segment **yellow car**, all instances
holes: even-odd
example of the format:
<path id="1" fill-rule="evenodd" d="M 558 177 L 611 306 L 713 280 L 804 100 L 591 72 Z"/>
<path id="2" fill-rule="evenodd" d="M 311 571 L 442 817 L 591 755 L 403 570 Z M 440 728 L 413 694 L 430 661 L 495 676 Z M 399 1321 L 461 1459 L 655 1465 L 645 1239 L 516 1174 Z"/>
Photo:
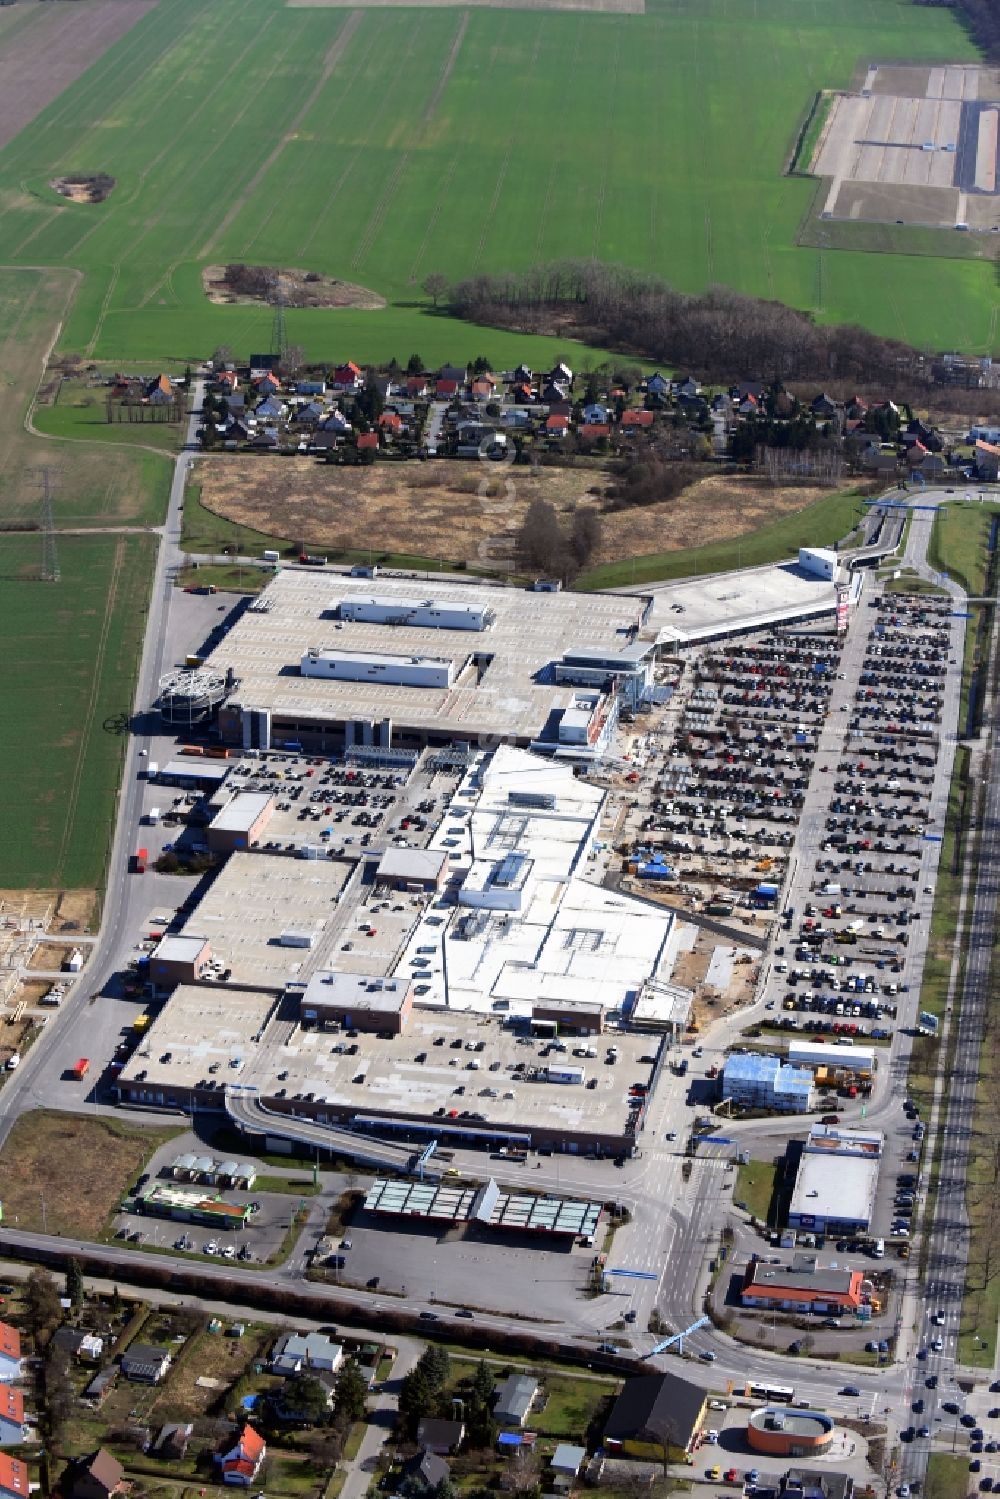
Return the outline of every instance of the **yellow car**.
<path id="1" fill-rule="evenodd" d="M 717 1481 L 721 1479 L 721 1466 L 715 1465 L 706 1470 L 706 1477 L 712 1481 Z"/>
<path id="2" fill-rule="evenodd" d="M 444 1174 L 447 1176 L 458 1176 L 460 1173 L 458 1169 L 453 1167 L 448 1167 Z"/>

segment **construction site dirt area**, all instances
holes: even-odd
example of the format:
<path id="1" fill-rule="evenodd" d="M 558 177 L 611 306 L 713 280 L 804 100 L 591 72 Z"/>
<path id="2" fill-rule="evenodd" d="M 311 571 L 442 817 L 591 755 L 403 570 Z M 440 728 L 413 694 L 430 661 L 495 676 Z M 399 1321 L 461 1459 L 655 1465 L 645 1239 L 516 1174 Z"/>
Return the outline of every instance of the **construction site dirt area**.
<path id="1" fill-rule="evenodd" d="M 74 951 L 78 951 L 71 942 L 65 944 L 42 941 L 35 947 L 28 966 L 31 971 L 44 972 L 63 971 L 63 965 L 67 962 Z"/>
<path id="2" fill-rule="evenodd" d="M 126 1189 L 156 1149 L 182 1132 L 181 1126 L 147 1129 L 121 1120 L 33 1110 L 18 1117 L 0 1150 L 0 1191 L 5 1223 L 29 1231 L 37 1231 L 95 1241 L 101 1238 Z"/>
<path id="3" fill-rule="evenodd" d="M 670 982 L 692 990 L 693 997 L 691 1020 L 699 1026 L 751 1004 L 760 970 L 760 953 L 735 941 L 729 943 L 716 932 L 684 922 L 682 917 L 678 931 L 678 950 Z"/>
<path id="4" fill-rule="evenodd" d="M 295 268 L 280 268 L 274 270 L 275 290 L 279 291 L 285 306 L 293 308 L 350 308 L 356 310 L 379 310 L 386 306 L 385 298 L 363 286 Z M 268 296 L 249 294 L 230 284 L 225 265 L 210 265 L 202 269 L 202 286 L 208 300 L 215 304 L 265 305 L 274 298 L 274 291 Z"/>
<path id="5" fill-rule="evenodd" d="M 349 551 L 367 543 L 380 552 L 405 554 L 484 566 L 506 566 L 513 560 L 515 538 L 531 502 L 539 498 L 549 501 L 564 519 L 579 505 L 600 507 L 612 477 L 605 469 L 592 467 L 503 467 L 501 471 L 477 462 L 450 461 L 382 463 L 367 468 L 327 465 L 307 457 L 271 459 L 252 454 L 199 458 L 194 476 L 204 508 L 268 536 L 299 541 L 321 550 Z M 775 486 L 764 480 L 712 476 L 693 484 L 674 500 L 601 513 L 601 537 L 591 561 L 598 564 L 740 537 L 835 492 L 814 486 Z"/>
<path id="6" fill-rule="evenodd" d="M 73 202 L 87 204 L 99 203 L 105 201 L 115 185 L 114 180 L 105 174 L 98 174 L 90 176 L 73 176 L 50 179 L 49 186 L 61 196 Z"/>

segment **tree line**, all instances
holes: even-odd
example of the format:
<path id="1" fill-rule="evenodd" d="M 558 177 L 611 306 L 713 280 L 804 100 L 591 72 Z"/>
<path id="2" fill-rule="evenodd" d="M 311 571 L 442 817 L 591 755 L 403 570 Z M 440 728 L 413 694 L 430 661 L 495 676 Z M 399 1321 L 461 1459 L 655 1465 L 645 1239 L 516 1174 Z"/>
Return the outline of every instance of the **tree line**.
<path id="1" fill-rule="evenodd" d="M 817 326 L 810 315 L 781 303 L 755 298 L 718 286 L 698 295 L 681 294 L 659 277 L 623 266 L 592 260 L 564 260 L 535 266 L 521 273 L 474 276 L 451 287 L 445 295 L 450 312 L 465 320 L 528 332 L 562 332 L 585 341 L 634 351 L 636 355 L 718 382 L 746 379 L 848 380 L 893 388 L 902 380 L 921 386 L 930 383 L 930 369 L 921 352 L 899 341 L 885 339 L 854 325 Z"/>

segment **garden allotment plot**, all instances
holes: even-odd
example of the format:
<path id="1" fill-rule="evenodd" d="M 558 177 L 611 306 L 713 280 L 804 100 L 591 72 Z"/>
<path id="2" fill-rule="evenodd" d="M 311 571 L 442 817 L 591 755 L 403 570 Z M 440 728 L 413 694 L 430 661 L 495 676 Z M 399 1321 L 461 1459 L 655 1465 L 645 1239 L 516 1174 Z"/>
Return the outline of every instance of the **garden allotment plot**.
<path id="1" fill-rule="evenodd" d="M 845 219 L 949 227 L 961 231 L 1000 231 L 1000 197 L 997 171 L 998 127 L 1000 123 L 1000 74 L 996 69 L 957 65 L 937 67 L 915 66 L 870 67 L 860 94 L 838 96 L 812 163 L 815 174 L 831 179 L 821 216 L 826 219 Z"/>

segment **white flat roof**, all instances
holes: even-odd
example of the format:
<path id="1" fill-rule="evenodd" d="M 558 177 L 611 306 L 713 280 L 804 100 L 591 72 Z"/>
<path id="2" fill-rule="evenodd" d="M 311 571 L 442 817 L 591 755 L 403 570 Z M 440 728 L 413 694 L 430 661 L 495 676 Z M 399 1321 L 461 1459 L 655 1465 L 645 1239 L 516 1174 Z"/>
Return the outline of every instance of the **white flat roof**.
<path id="1" fill-rule="evenodd" d="M 210 654 L 212 671 L 233 670 L 240 681 L 230 703 L 271 710 L 276 716 L 335 723 L 355 719 L 391 717 L 398 725 L 417 731 L 443 729 L 457 738 L 473 738 L 479 733 L 530 740 L 542 731 L 554 709 L 569 706 L 576 689 L 547 681 L 545 669 L 570 649 L 617 654 L 633 643 L 647 600 L 620 594 L 545 593 L 480 584 L 435 583 L 433 603 L 441 608 L 492 609 L 496 619 L 481 644 L 490 659 L 467 681 L 440 688 L 331 680 L 289 673 L 308 649 L 451 658 L 458 673 L 480 642 L 466 630 L 341 620 L 331 617 L 331 579 L 322 569 L 283 568 Z M 379 580 L 379 599 L 413 604 L 414 579 Z M 371 599 L 371 584 L 344 578 L 338 580 L 335 602 Z"/>
<path id="2" fill-rule="evenodd" d="M 168 935 L 162 938 L 153 955 L 157 961 L 184 962 L 194 962 L 200 955 L 209 939 L 204 935 Z"/>
<path id="3" fill-rule="evenodd" d="M 389 847 L 381 856 L 377 870 L 378 877 L 408 880 L 436 880 L 447 859 L 446 853 L 441 849 L 401 848 Z"/>
<path id="4" fill-rule="evenodd" d="M 765 627 L 789 618 L 798 618 L 833 610 L 836 602 L 834 583 L 807 572 L 795 562 L 719 574 L 660 585 L 648 585 L 644 592 L 653 594 L 653 606 L 643 633 L 654 634 L 661 645 L 695 643 L 727 633 Z"/>
<path id="5" fill-rule="evenodd" d="M 247 832 L 265 811 L 273 799 L 270 793 L 256 792 L 240 792 L 215 816 L 210 825 L 212 829 L 231 832 Z"/>
<path id="6" fill-rule="evenodd" d="M 404 978 L 387 978 L 347 971 L 320 971 L 310 978 L 301 997 L 301 1009 L 304 1013 L 311 1009 L 332 1006 L 336 1008 L 351 1006 L 361 1009 L 396 1014 L 402 1008 L 409 990 L 409 982 Z"/>
<path id="7" fill-rule="evenodd" d="M 879 1167 L 879 1159 L 863 1156 L 834 1156 L 805 1152 L 801 1157 L 789 1211 L 792 1218 L 806 1214 L 816 1218 L 869 1223 L 874 1210 Z"/>

